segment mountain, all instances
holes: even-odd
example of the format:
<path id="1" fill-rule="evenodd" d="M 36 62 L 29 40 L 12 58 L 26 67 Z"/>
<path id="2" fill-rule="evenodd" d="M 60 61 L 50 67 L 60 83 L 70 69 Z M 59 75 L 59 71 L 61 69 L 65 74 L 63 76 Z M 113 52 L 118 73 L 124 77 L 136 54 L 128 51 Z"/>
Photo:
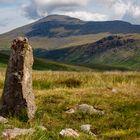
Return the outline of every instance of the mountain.
<path id="1" fill-rule="evenodd" d="M 78 35 L 83 35 L 92 34 L 103 33 L 108 32 L 112 34 L 123 33 L 140 33 L 140 26 L 138 25 L 133 25 L 127 22 L 121 21 L 108 21 L 100 22 L 90 21 L 88 22 L 84 21 L 74 18 L 66 16 L 58 15 L 51 15 L 37 21 L 36 22 L 23 27 L 19 28 L 8 33 L 7 35 L 14 33 L 16 36 L 21 34 L 27 36 L 28 38 L 37 37 L 47 37 L 51 38 L 56 37 L 68 37 Z"/>
<path id="2" fill-rule="evenodd" d="M 78 35 L 84 35 L 91 34 L 104 33 L 108 32 L 112 34 L 123 33 L 140 33 L 140 26 L 136 25 L 133 25 L 127 22 L 121 21 L 115 21 L 97 22 L 85 22 L 75 19 L 68 17 L 66 17 L 60 20 L 59 19 L 58 17 L 51 18 L 51 20 L 48 16 L 48 19 L 45 20 L 45 19 L 39 21 L 39 22 L 32 26 L 32 30 L 25 34 L 26 36 L 30 38 L 33 37 L 50 37 L 48 38 L 55 37 L 66 37 Z"/>
<path id="3" fill-rule="evenodd" d="M 2 35 L 0 35 L 0 45 L 1 49 L 2 47 L 4 48 L 9 46 L 12 39 L 18 36 L 27 36 L 30 40 L 31 43 L 34 48 L 41 48 L 54 49 L 58 48 L 69 47 L 73 45 L 80 45 L 88 43 L 93 43 L 94 37 L 98 34 L 105 38 L 106 35 L 115 34 L 121 34 L 136 33 L 140 33 L 140 25 L 134 25 L 130 23 L 122 21 L 107 21 L 101 22 L 89 21 L 89 22 L 66 16 L 60 15 L 50 15 L 31 24 L 21 27 L 9 32 Z M 94 40 L 96 41 L 101 38 L 99 37 L 100 38 Z M 71 45 L 66 46 L 68 45 L 67 44 L 73 44 Z M 83 37 L 85 42 L 83 42 L 83 41 Z M 93 39 L 91 38 L 93 35 Z M 81 36 L 82 38 L 80 41 Z"/>
<path id="4" fill-rule="evenodd" d="M 40 57 L 41 57 L 57 61 L 62 62 L 87 66 L 93 68 L 108 69 L 133 70 L 140 70 L 140 40 L 134 39 L 133 36 L 128 35 L 124 36 L 119 36 L 113 35 L 115 36 L 109 36 L 102 39 L 94 43 L 85 44 L 83 45 L 66 48 L 53 50 L 48 51 L 41 49 L 36 49 L 34 52 L 35 56 Z"/>
<path id="5" fill-rule="evenodd" d="M 34 49 L 34 55 L 40 58 L 46 58 L 60 63 L 64 63 L 84 66 L 92 68 L 107 70 L 111 69 L 130 70 L 140 70 L 140 25 L 134 25 L 130 23 L 122 21 L 105 21 L 101 22 L 89 21 L 84 21 L 74 18 L 66 16 L 60 15 L 51 15 L 37 21 L 28 25 L 18 28 L 7 33 L 0 35 L 0 49 L 4 50 L 10 47 L 11 41 L 18 36 L 27 36 L 29 39 L 31 44 Z M 43 64 L 45 60 L 43 59 Z"/>
<path id="6" fill-rule="evenodd" d="M 32 26 L 32 30 L 26 33 L 25 35 L 30 38 L 33 37 L 50 37 L 48 38 L 57 37 L 66 37 L 78 35 L 83 35 L 92 34 L 103 33 L 108 32 L 113 34 L 120 33 L 140 33 L 140 26 L 136 25 L 133 25 L 127 22 L 121 21 L 112 21 L 98 22 L 94 22 L 92 21 L 88 22 L 82 21 L 78 19 L 65 16 L 59 16 L 55 15 L 53 16 L 49 16 L 40 20 L 33 25 Z"/>

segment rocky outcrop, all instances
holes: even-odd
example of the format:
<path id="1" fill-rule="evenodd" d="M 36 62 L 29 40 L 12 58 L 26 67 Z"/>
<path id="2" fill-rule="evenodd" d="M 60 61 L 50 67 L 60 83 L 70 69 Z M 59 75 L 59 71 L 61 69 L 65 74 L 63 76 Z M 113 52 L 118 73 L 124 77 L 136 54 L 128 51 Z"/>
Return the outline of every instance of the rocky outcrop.
<path id="1" fill-rule="evenodd" d="M 33 55 L 31 46 L 30 46 L 27 38 L 19 37 L 13 41 L 11 48 L 11 52 L 9 62 L 7 69 L 5 81 L 3 94 L 2 97 L 1 107 L 0 111 L 0 115 L 5 116 L 9 115 L 14 115 L 18 116 L 23 115 L 27 115 L 28 118 L 31 119 L 34 117 L 36 109 L 34 95 L 32 91 L 32 71 L 33 59 Z"/>

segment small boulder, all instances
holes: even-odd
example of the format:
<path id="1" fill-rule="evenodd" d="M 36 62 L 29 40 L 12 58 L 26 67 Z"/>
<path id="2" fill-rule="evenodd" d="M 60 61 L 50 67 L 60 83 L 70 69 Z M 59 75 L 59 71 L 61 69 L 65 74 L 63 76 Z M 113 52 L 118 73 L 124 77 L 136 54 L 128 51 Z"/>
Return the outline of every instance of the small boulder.
<path id="1" fill-rule="evenodd" d="M 105 111 L 98 110 L 93 107 L 93 106 L 86 104 L 82 104 L 78 106 L 77 109 L 78 111 L 84 113 L 97 114 L 102 114 L 103 116 L 104 112 Z"/>
<path id="2" fill-rule="evenodd" d="M 113 88 L 112 91 L 112 93 L 116 94 L 117 93 L 118 93 L 117 89 Z"/>
<path id="3" fill-rule="evenodd" d="M 70 128 L 65 128 L 67 129 L 63 129 L 60 133 L 61 136 L 67 137 L 71 137 L 76 138 L 80 136 L 78 132 Z"/>
<path id="4" fill-rule="evenodd" d="M 67 110 L 65 113 L 70 114 L 72 114 L 76 112 L 76 110 L 72 108 L 72 109 Z"/>
<path id="5" fill-rule="evenodd" d="M 87 124 L 85 125 L 81 125 L 80 127 L 82 131 L 89 132 L 91 128 L 91 125 Z"/>
<path id="6" fill-rule="evenodd" d="M 84 124 L 86 125 L 82 125 L 80 126 L 81 130 L 95 137 L 96 135 L 91 131 L 91 127 L 93 127 L 89 124 Z"/>
<path id="7" fill-rule="evenodd" d="M 0 123 L 4 124 L 9 122 L 8 121 L 6 118 L 5 118 L 1 116 L 0 117 Z"/>
<path id="8" fill-rule="evenodd" d="M 105 112 L 94 108 L 93 106 L 86 104 L 82 104 L 80 105 L 79 105 L 66 111 L 65 113 L 69 114 L 73 114 L 77 112 L 87 113 L 92 114 L 99 114 L 103 115 L 104 113 Z"/>
<path id="9" fill-rule="evenodd" d="M 7 129 L 3 131 L 5 132 L 2 132 L 2 135 L 4 138 L 9 140 L 10 139 L 14 139 L 18 136 L 30 134 L 33 134 L 35 131 L 33 128 L 27 129 L 13 128 L 15 129 Z"/>

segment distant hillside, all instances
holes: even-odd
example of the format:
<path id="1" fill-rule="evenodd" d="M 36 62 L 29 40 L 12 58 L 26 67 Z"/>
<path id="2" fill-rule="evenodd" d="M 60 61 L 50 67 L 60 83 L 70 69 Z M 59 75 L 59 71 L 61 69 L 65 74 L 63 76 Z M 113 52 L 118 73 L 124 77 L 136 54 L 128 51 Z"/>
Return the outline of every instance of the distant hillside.
<path id="1" fill-rule="evenodd" d="M 90 42 L 88 43 L 93 43 L 91 36 L 93 36 L 93 41 L 95 36 L 97 42 L 96 34 L 99 34 L 103 37 L 105 37 L 105 35 L 114 34 L 121 34 L 136 33 L 140 33 L 140 26 L 138 25 L 134 25 L 127 22 L 121 21 L 111 21 L 97 22 L 93 21 L 85 22 L 87 21 L 82 21 L 78 19 L 66 16 L 60 15 L 50 15 L 31 24 L 21 27 L 9 32 L 2 35 L 0 35 L 0 48 L 4 48 L 9 46 L 11 41 L 14 38 L 18 36 L 27 36 L 30 40 L 30 41 L 34 48 L 39 48 L 54 49 L 59 48 L 68 47 L 72 46 L 71 43 L 75 45 L 81 45 Z M 102 38 L 98 35 L 99 39 L 101 39 Z M 69 45 L 67 47 L 67 44 L 71 44 Z M 82 41 L 84 38 L 84 42 Z M 81 40 L 78 39 L 82 38 L 81 39 Z"/>
<path id="2" fill-rule="evenodd" d="M 108 36 L 94 43 L 84 44 L 86 45 L 75 46 L 67 48 L 54 50 L 50 51 L 46 51 L 41 49 L 36 49 L 35 54 L 36 56 L 45 58 L 57 61 L 87 66 L 94 68 L 98 67 L 102 69 L 121 69 L 136 70 L 140 70 L 140 40 L 134 39 L 133 36 Z"/>
<path id="3" fill-rule="evenodd" d="M 92 69 L 84 67 L 79 66 L 69 65 L 65 64 L 52 61 L 48 60 L 41 59 L 37 58 L 35 58 L 35 61 L 33 67 L 34 70 L 45 70 L 60 71 L 91 71 Z M 7 64 L 8 64 L 9 56 L 7 52 L 8 51 L 2 52 L 0 50 L 0 69 L 2 68 L 6 68 Z"/>

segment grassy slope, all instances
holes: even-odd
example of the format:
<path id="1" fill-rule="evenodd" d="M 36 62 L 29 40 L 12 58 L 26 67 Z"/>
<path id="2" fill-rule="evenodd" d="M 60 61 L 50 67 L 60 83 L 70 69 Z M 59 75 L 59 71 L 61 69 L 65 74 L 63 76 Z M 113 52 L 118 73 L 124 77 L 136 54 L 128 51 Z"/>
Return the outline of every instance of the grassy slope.
<path id="1" fill-rule="evenodd" d="M 77 60 L 76 60 L 79 56 L 79 54 L 82 54 L 84 50 L 77 49 L 74 53 L 69 56 L 67 54 L 67 59 L 66 57 L 64 61 L 63 58 L 62 58 L 62 62 L 70 63 L 72 64 L 74 63 L 80 65 L 84 62 L 84 66 L 85 65 L 98 70 L 140 70 L 140 63 L 139 58 L 140 60 L 140 53 L 139 55 L 140 50 L 133 50 L 125 48 L 126 49 L 120 49 L 117 53 L 112 50 L 109 50 L 101 55 L 98 55 L 95 57 L 89 59 L 88 63 L 83 60 L 79 63 L 80 62 L 76 63 Z M 88 43 L 93 43 L 98 40 L 108 35 L 109 34 L 97 34 L 95 35 L 90 35 L 76 36 L 64 38 L 59 38 L 61 39 L 55 38 L 49 38 L 51 39 L 45 38 L 33 38 L 31 39 L 31 43 L 34 48 L 39 48 L 52 49 L 57 48 L 55 49 L 63 48 L 67 48 L 73 46 L 82 45 Z M 140 34 L 126 34 L 128 35 L 121 34 L 121 36 L 123 36 L 126 38 L 131 38 L 136 40 L 140 40 Z M 4 48 L 10 46 L 10 42 L 6 45 L 3 44 L 3 40 L 0 39 L 0 47 Z M 4 37 L 4 42 L 9 42 L 13 39 L 12 38 Z M 57 57 L 57 55 L 53 55 L 53 57 Z M 139 47 L 139 43 L 137 43 L 138 48 Z M 60 57 L 63 57 L 63 54 L 59 54 L 62 56 Z M 43 68 L 44 67 L 40 68 L 43 69 Z M 53 69 L 56 70 L 56 68 Z"/>
<path id="2" fill-rule="evenodd" d="M 135 49 L 131 49 L 126 47 L 121 49 L 116 52 L 113 51 L 115 50 L 109 50 L 106 52 L 101 55 L 103 56 L 99 56 L 97 57 L 92 61 L 89 63 L 93 64 L 97 63 L 98 64 L 108 65 L 114 67 L 112 66 L 117 67 L 121 67 L 125 69 L 134 70 L 138 70 L 139 72 L 140 68 L 140 48 Z M 139 45 L 138 43 L 137 46 Z"/>
<path id="3" fill-rule="evenodd" d="M 65 64 L 52 61 L 48 60 L 41 59 L 37 58 L 35 58 L 35 62 L 33 66 L 33 69 L 36 70 L 46 70 L 61 71 L 91 71 L 92 69 L 80 66 L 77 66 Z"/>
<path id="4" fill-rule="evenodd" d="M 59 71 L 57 70 L 62 71 L 89 71 L 92 69 L 88 68 L 79 66 L 69 65 L 65 64 L 52 61 L 48 60 L 41 59 L 37 58 L 35 58 L 35 61 L 33 67 L 34 70 L 50 70 Z M 7 51 L 2 53 L 0 51 L 0 69 L 5 68 L 7 65 L 9 57 L 7 54 Z"/>
<path id="5" fill-rule="evenodd" d="M 5 68 L 7 65 L 9 57 L 8 55 L 1 53 L 0 54 L 0 68 Z"/>
<path id="6" fill-rule="evenodd" d="M 0 125 L 0 132 L 9 127 L 15 127 L 26 128 L 33 127 L 39 130 L 33 135 L 29 136 L 25 136 L 17 138 L 17 140 L 35 140 L 39 139 L 44 140 L 59 140 L 63 139 L 59 136 L 59 132 L 64 128 L 68 127 L 79 130 L 81 137 L 77 140 L 94 140 L 91 136 L 81 131 L 79 127 L 84 124 L 90 124 L 96 129 L 99 134 L 97 138 L 107 140 L 111 139 L 130 140 L 132 139 L 135 140 L 140 138 L 140 98 L 139 100 L 140 92 L 140 83 L 139 81 L 140 77 L 140 73 L 118 73 L 120 72 L 112 73 L 103 73 L 83 72 L 79 73 L 73 72 L 37 72 L 33 72 L 33 85 L 34 91 L 36 98 L 36 102 L 38 109 L 35 118 L 31 123 L 27 123 L 16 119 L 17 118 L 10 118 L 9 121 L 10 126 L 6 125 Z M 92 105 L 97 108 L 101 109 L 105 111 L 105 115 L 93 115 L 77 113 L 78 114 L 66 114 L 65 111 L 69 108 L 82 103 L 86 103 Z M 4 72 L 0 72 L 0 93 L 2 92 L 4 76 Z M 42 131 L 36 127 L 40 125 L 47 127 L 47 131 Z M 112 93 L 112 89 L 116 89 L 118 91 L 116 93 Z M 79 81 L 79 85 L 75 84 L 75 81 Z M 66 140 L 72 140 L 72 138 L 64 138 Z"/>
<path id="7" fill-rule="evenodd" d="M 56 55 L 54 50 L 50 57 L 49 55 L 44 57 L 55 60 L 57 60 L 69 63 L 80 64 L 86 66 L 88 66 L 92 68 L 96 68 L 102 70 L 116 70 L 114 69 L 121 70 L 140 70 L 140 45 L 139 47 L 140 41 L 140 35 L 138 34 L 132 34 L 130 35 L 120 35 L 118 36 L 123 36 L 124 39 L 128 39 L 127 38 L 136 40 L 136 42 L 127 44 L 126 46 L 117 47 L 115 46 L 110 47 L 110 49 L 107 49 L 103 52 L 99 53 L 99 51 L 101 47 L 98 46 L 97 52 L 93 54 L 91 54 L 89 53 L 93 51 L 92 49 L 88 44 L 81 46 L 71 47 L 63 49 L 56 50 Z M 102 46 L 102 49 L 106 47 L 104 46 Z M 95 47 L 97 46 L 92 46 Z M 88 56 L 89 54 L 89 58 Z"/>
<path id="8" fill-rule="evenodd" d="M 42 48 L 51 50 L 54 49 L 65 48 L 73 46 L 81 45 L 83 44 L 96 42 L 98 40 L 104 37 L 110 35 L 107 33 L 98 33 L 100 34 L 92 35 L 82 35 L 69 37 L 55 38 L 32 38 L 31 37 L 30 42 L 34 49 L 35 48 Z"/>
<path id="9" fill-rule="evenodd" d="M 49 38 L 45 37 L 39 38 L 41 37 L 30 38 L 30 43 L 33 48 L 39 48 L 50 49 L 48 50 L 52 49 L 63 48 L 67 47 L 80 45 L 88 43 L 92 43 L 110 34 L 106 33 L 99 33 L 101 34 L 91 35 L 86 35 L 76 36 L 60 38 Z M 5 36 L 0 37 L 0 48 L 9 48 L 10 45 L 12 40 L 16 37 L 14 36 L 7 35 Z"/>

